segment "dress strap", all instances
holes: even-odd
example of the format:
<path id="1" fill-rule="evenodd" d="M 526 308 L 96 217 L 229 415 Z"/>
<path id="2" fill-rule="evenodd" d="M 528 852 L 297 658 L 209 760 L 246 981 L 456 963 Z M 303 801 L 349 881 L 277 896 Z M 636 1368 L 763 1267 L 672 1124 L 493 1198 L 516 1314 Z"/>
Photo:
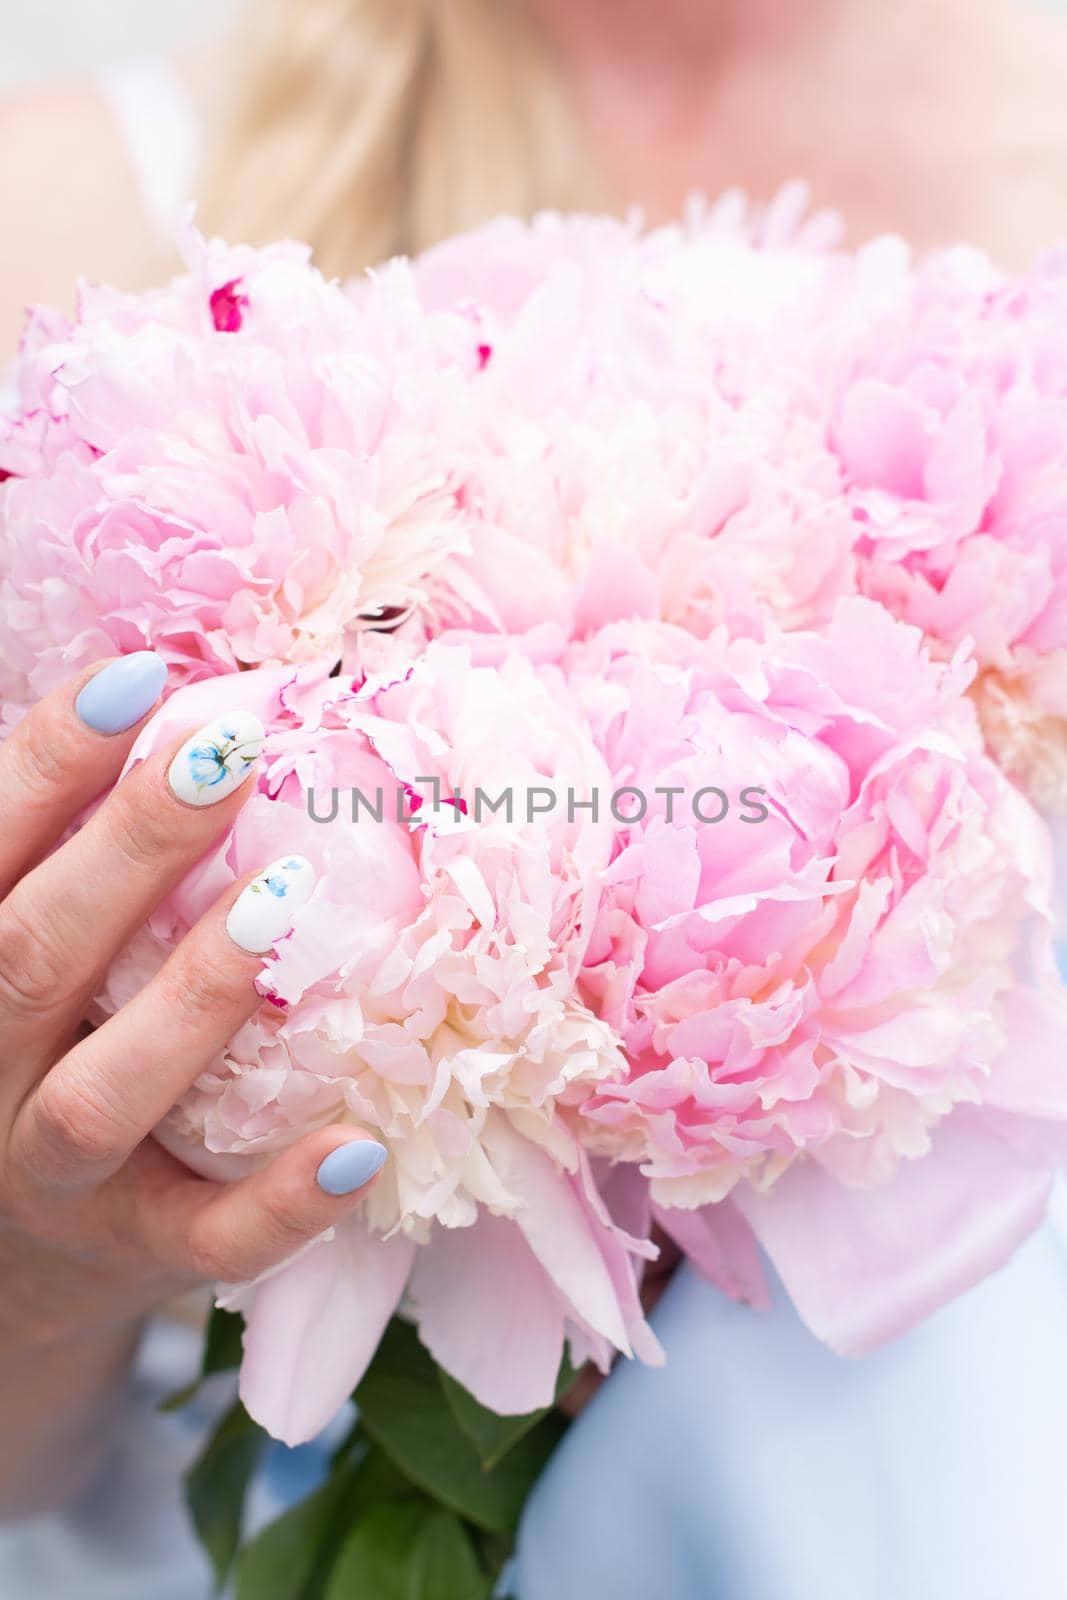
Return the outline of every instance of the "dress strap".
<path id="1" fill-rule="evenodd" d="M 176 70 L 163 60 L 144 59 L 125 62 L 108 68 L 98 75 L 97 86 L 116 117 L 136 171 L 146 211 L 161 235 L 171 240 L 183 207 L 195 197 L 203 153 L 204 133 L 201 118 L 192 96 Z"/>

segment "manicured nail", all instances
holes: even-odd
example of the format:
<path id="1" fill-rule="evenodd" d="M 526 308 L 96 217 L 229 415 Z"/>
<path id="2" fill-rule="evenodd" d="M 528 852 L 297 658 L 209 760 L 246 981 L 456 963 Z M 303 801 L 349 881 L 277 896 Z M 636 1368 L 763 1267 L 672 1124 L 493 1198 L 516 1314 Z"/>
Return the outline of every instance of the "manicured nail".
<path id="1" fill-rule="evenodd" d="M 387 1150 L 379 1143 L 372 1140 L 355 1140 L 335 1149 L 320 1165 L 316 1175 L 319 1186 L 328 1194 L 339 1197 L 350 1194 L 364 1185 L 381 1169 L 387 1158 Z"/>
<path id="2" fill-rule="evenodd" d="M 139 651 L 112 661 L 84 685 L 75 701 L 75 710 L 81 721 L 96 732 L 109 735 L 121 732 L 135 725 L 157 701 L 163 689 L 167 675 L 167 665 L 159 655 L 151 651 Z"/>
<path id="3" fill-rule="evenodd" d="M 264 743 L 264 729 L 258 718 L 250 712 L 241 710 L 219 718 L 203 727 L 184 744 L 173 759 L 168 772 L 168 781 L 173 792 L 179 799 L 192 806 L 203 807 L 220 802 L 241 785 L 254 767 Z"/>
<path id="4" fill-rule="evenodd" d="M 266 952 L 291 929 L 294 910 L 308 901 L 315 887 L 316 875 L 312 864 L 301 855 L 280 858 L 262 871 L 243 890 L 230 909 L 226 924 L 230 938 L 243 950 L 255 954 Z"/>

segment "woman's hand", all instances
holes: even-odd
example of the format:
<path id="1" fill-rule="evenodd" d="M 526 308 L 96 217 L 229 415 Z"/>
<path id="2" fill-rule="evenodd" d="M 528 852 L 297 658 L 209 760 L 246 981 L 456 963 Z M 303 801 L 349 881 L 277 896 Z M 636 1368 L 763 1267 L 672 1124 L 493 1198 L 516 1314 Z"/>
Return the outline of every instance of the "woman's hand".
<path id="1" fill-rule="evenodd" d="M 89 673 L 36 706 L 0 748 L 0 1202 L 0 1510 L 61 1499 L 90 1469 L 88 1446 L 136 1341 L 138 1322 L 153 1306 L 200 1279 L 242 1281 L 280 1262 L 352 1209 L 385 1153 L 355 1130 L 331 1126 L 308 1135 L 255 1174 L 226 1187 L 193 1176 L 150 1137 L 153 1128 L 262 1002 L 253 985 L 263 959 L 242 946 L 265 948 L 281 931 L 274 901 L 265 921 L 254 914 L 265 898 L 254 889 L 229 916 L 251 879 L 238 884 L 199 923 L 146 987 L 102 1027 L 86 1034 L 81 1022 L 107 966 L 159 902 L 229 825 L 244 800 L 263 734 L 255 718 L 240 711 L 133 769 L 66 844 L 48 853 L 80 811 L 116 780 L 137 733 L 162 688 L 164 665 L 147 652 Z"/>

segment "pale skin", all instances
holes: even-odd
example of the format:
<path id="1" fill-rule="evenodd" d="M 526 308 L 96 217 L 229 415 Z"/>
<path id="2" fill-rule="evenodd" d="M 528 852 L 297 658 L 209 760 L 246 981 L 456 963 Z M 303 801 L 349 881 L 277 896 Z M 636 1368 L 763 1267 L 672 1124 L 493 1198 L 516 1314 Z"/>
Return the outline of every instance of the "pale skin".
<path id="1" fill-rule="evenodd" d="M 183 808 L 164 787 L 164 755 L 130 776 L 76 839 L 41 861 L 72 815 L 114 781 L 137 730 L 105 738 L 79 727 L 72 708 L 76 682 L 42 704 L 0 750 L 0 1037 L 5 1043 L 0 1085 L 0 1513 L 12 1515 L 67 1499 L 95 1470 L 142 1317 L 182 1287 L 206 1279 L 242 1280 L 275 1263 L 360 1202 L 325 1197 L 313 1181 L 319 1161 L 353 1132 L 331 1129 L 309 1136 L 258 1175 L 226 1191 L 188 1175 L 148 1137 L 151 1128 L 259 1002 L 252 981 L 261 964 L 228 943 L 222 904 L 193 932 L 152 986 L 88 1039 L 71 1040 L 103 967 L 166 892 L 234 818 L 242 793 L 202 813 Z M 841 208 L 853 243 L 895 229 L 923 248 L 967 238 L 1014 267 L 1067 232 L 1067 24 L 1015 0 L 615 0 L 527 0 L 554 48 L 613 191 L 657 220 L 676 213 L 688 192 L 738 185 L 763 200 L 796 175 L 810 180 L 816 204 Z M 27 300 L 70 306 L 79 274 L 135 288 L 160 275 L 162 253 L 140 203 L 134 171 L 107 108 L 91 88 L 61 90 L 0 106 L 0 357 L 13 349 Z M 88 890 L 107 881 L 107 901 Z"/>

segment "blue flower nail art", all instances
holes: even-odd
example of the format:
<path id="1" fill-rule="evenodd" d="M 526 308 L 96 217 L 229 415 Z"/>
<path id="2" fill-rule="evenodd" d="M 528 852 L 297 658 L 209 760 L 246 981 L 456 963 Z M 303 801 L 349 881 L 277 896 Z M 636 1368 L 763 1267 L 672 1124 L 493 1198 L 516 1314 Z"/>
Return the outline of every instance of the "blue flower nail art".
<path id="1" fill-rule="evenodd" d="M 233 941 L 248 953 L 264 953 L 290 930 L 295 910 L 307 902 L 314 889 L 316 877 L 312 864 L 302 856 L 291 856 L 271 863 L 248 884 L 234 903 L 227 918 L 227 929 Z"/>
<path id="2" fill-rule="evenodd" d="M 212 787 L 226 780 L 239 770 L 243 775 L 254 763 L 261 747 L 241 739 L 237 731 L 229 726 L 222 728 L 219 739 L 190 750 L 188 757 L 188 768 L 193 781 L 199 788 Z"/>
<path id="3" fill-rule="evenodd" d="M 264 731 L 257 718 L 250 713 L 240 712 L 220 719 L 204 728 L 184 745 L 171 764 L 169 781 L 176 795 L 186 803 L 198 806 L 216 803 L 243 783 L 256 762 L 263 745 Z"/>
<path id="4" fill-rule="evenodd" d="M 251 891 L 257 893 L 267 892 L 280 900 L 289 894 L 293 886 L 293 875 L 299 874 L 307 868 L 307 864 L 303 857 L 288 858 L 265 872 L 249 886 Z"/>

